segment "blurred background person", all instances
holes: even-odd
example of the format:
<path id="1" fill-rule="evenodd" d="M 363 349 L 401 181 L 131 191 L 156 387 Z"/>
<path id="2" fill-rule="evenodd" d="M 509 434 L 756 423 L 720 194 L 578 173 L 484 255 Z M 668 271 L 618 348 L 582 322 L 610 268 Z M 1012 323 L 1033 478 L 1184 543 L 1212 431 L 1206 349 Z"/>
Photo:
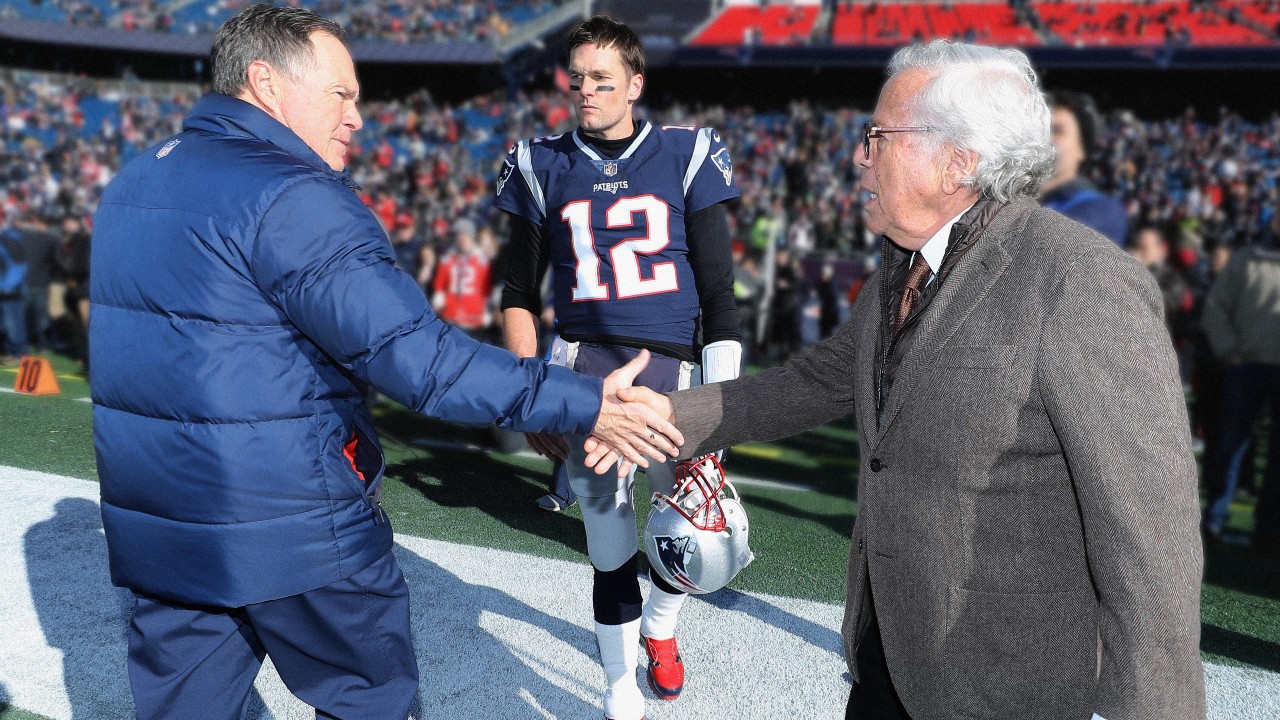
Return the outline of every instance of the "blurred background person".
<path id="1" fill-rule="evenodd" d="M 1222 540 L 1240 475 L 1250 470 L 1242 467 L 1257 419 L 1265 408 L 1270 407 L 1270 429 L 1265 477 L 1255 507 L 1253 544 L 1256 548 L 1272 554 L 1280 552 L 1280 247 L 1280 213 L 1272 214 L 1269 241 L 1238 250 L 1212 284 L 1202 316 L 1202 325 L 1215 356 L 1223 366 L 1221 405 L 1216 439 L 1204 467 L 1207 500 L 1202 529 L 1207 542 Z"/>
<path id="2" fill-rule="evenodd" d="M 1190 389 L 1195 401 L 1189 404 L 1195 442 L 1205 459 L 1212 455 L 1221 420 L 1224 366 L 1215 355 L 1204 328 L 1203 317 L 1206 302 L 1213 283 L 1230 260 L 1232 248 L 1224 241 L 1211 248 L 1206 254 L 1202 270 L 1189 274 L 1194 300 L 1193 308 L 1188 321 L 1192 361 Z M 1255 444 L 1251 442 L 1240 467 L 1252 469 Z M 1252 473 L 1246 472 L 1238 479 L 1237 490 L 1247 487 L 1252 490 Z"/>
<path id="3" fill-rule="evenodd" d="M 11 226 L 0 230 L 0 356 L 0 363 L 7 365 L 17 364 L 20 358 L 29 352 L 26 322 L 28 265 L 22 236 L 17 229 Z"/>
<path id="4" fill-rule="evenodd" d="M 1190 311 L 1192 299 L 1188 285 L 1182 274 L 1169 262 L 1170 252 L 1169 245 L 1163 232 L 1153 225 L 1143 225 L 1137 229 L 1129 243 L 1129 252 L 1151 271 L 1160 289 L 1164 306 L 1166 323 L 1176 347 L 1181 345 L 1184 338 L 1184 315 Z"/>
<path id="5" fill-rule="evenodd" d="M 395 258 L 396 267 L 416 277 L 420 259 L 421 243 L 417 235 L 417 222 L 411 213 L 403 212 L 395 215 L 391 230 L 389 234 Z"/>
<path id="6" fill-rule="evenodd" d="M 738 317 L 738 327 L 742 338 L 743 364 L 754 362 L 761 351 L 757 329 L 763 294 L 763 280 L 758 260 L 753 251 L 749 251 L 742 241 L 734 241 L 731 245 L 731 255 L 733 262 L 733 289 Z"/>
<path id="7" fill-rule="evenodd" d="M 1051 138 L 1057 153 L 1053 174 L 1042 186 L 1041 203 L 1100 232 L 1121 247 L 1125 246 L 1128 224 L 1127 211 L 1119 201 L 1100 190 L 1088 176 L 1097 150 L 1102 121 L 1092 97 L 1084 93 L 1062 91 L 1050 94 L 1051 116 Z"/>
<path id="8" fill-rule="evenodd" d="M 795 356 L 802 346 L 802 322 L 801 311 L 808 292 L 804 271 L 797 258 L 789 248 L 780 246 L 776 250 L 772 289 L 768 307 L 769 315 L 768 345 L 767 356 L 770 361 L 783 362 Z"/>
<path id="9" fill-rule="evenodd" d="M 62 231 L 58 254 L 59 273 L 64 289 L 63 302 L 74 321 L 68 324 L 68 330 L 71 334 L 72 357 L 80 361 L 80 372 L 87 376 L 89 371 L 88 340 L 88 329 L 90 310 L 89 292 L 91 236 L 78 216 L 69 214 L 62 219 Z"/>
<path id="10" fill-rule="evenodd" d="M 489 257 L 478 247 L 476 225 L 471 219 L 461 218 L 452 224 L 452 245 L 440 261 L 434 277 L 433 305 L 442 319 L 466 331 L 474 337 L 488 341 L 492 317 L 489 304 L 492 287 Z"/>
<path id="11" fill-rule="evenodd" d="M 434 292 L 434 281 L 438 260 L 436 248 L 431 242 L 423 242 L 419 247 L 416 262 L 415 279 L 426 295 L 430 298 Z"/>
<path id="12" fill-rule="evenodd" d="M 834 274 L 834 265 L 830 260 L 823 263 L 819 280 L 816 286 L 816 292 L 819 304 L 819 340 L 829 337 L 840 322 L 840 294 Z"/>
<path id="13" fill-rule="evenodd" d="M 37 352 L 59 345 L 51 329 L 52 319 L 50 308 L 50 286 L 57 271 L 57 257 L 58 237 L 50 231 L 44 212 L 28 212 L 16 218 L 15 225 L 26 260 L 26 326 L 28 343 Z"/>

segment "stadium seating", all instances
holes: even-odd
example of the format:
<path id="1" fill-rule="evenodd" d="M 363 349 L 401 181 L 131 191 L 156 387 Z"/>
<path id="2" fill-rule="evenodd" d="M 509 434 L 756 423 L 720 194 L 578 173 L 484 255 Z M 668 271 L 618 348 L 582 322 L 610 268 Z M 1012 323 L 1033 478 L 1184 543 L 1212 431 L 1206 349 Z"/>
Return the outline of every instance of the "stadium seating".
<path id="1" fill-rule="evenodd" d="M 700 33 L 691 41 L 691 45 L 799 45 L 808 43 L 818 12 L 818 7 L 814 5 L 794 6 L 787 4 L 772 4 L 763 7 L 754 5 L 727 7 Z"/>
<path id="2" fill-rule="evenodd" d="M 857 47 L 884 47 L 937 38 L 1027 47 L 1058 44 L 1079 47 L 1152 46 L 1168 44 L 1197 47 L 1248 47 L 1280 44 L 1280 0 L 931 0 L 924 2 L 897 0 L 843 0 L 833 3 L 773 2 L 729 4 L 706 18 L 707 6 L 690 2 L 683 11 L 661 11 L 658 19 L 684 24 L 685 28 L 642 28 L 648 37 L 670 43 L 702 24 L 689 46 L 775 46 L 826 45 Z M 301 4 L 343 24 L 353 39 L 406 43 L 485 43 L 505 37 L 512 28 L 551 11 L 566 0 L 301 0 Z M 0 18 L 16 18 L 74 25 L 193 34 L 209 33 L 252 0 L 197 0 L 169 3 L 158 0 L 0 0 Z"/>
<path id="3" fill-rule="evenodd" d="M 1249 0 L 1245 2 L 1223 3 L 1222 6 L 1228 14 L 1238 22 L 1249 24 L 1263 34 L 1269 33 L 1272 38 L 1280 37 L 1280 0 Z"/>
<path id="4" fill-rule="evenodd" d="M 1001 0 L 906 2 L 895 0 L 860 0 L 835 2 L 828 37 L 824 33 L 820 6 L 779 4 L 726 6 L 689 44 L 694 45 L 776 45 L 821 44 L 856 47 L 897 46 L 911 42 L 945 38 L 992 44 L 1032 47 L 1048 44 L 1064 44 L 1079 47 L 1177 45 L 1204 47 L 1276 45 L 1280 27 L 1280 3 L 1276 0 L 1251 0 L 1245 3 L 1205 0 L 1043 0 L 1012 2 Z"/>
<path id="5" fill-rule="evenodd" d="M 855 3 L 842 6 L 835 16 L 832 26 L 832 42 L 837 45 L 870 46 L 880 45 L 895 46 L 934 36 L 925 7 L 919 4 Z"/>
<path id="6" fill-rule="evenodd" d="M 1197 46 L 1229 46 L 1270 44 L 1273 39 L 1251 27 L 1233 22 L 1226 12 L 1219 12 L 1217 7 L 1209 6 L 1192 7 L 1184 0 L 1145 3 L 1121 2 L 1037 2 L 1034 6 L 1048 30 L 1067 44 L 1078 46 L 1120 46 L 1174 44 Z"/>
<path id="7" fill-rule="evenodd" d="M 511 27 L 530 20 L 557 7 L 553 0 L 379 0 L 375 2 L 357 2 L 350 0 L 306 0 L 295 4 L 309 8 L 344 25 L 353 39 L 399 42 L 483 42 L 506 33 Z M 199 0 L 171 3 L 154 0 L 0 0 L 0 16 L 77 25 L 134 30 L 164 31 L 191 34 L 211 33 L 228 18 L 250 4 L 252 0 Z"/>
<path id="8" fill-rule="evenodd" d="M 962 3 L 945 3 L 925 5 L 925 12 L 931 23 L 935 37 L 962 39 L 966 41 L 997 45 L 1032 46 L 1040 44 L 1040 39 L 1032 29 L 1024 24 L 1020 24 L 1014 11 L 1008 2 L 966 2 Z"/>
<path id="9" fill-rule="evenodd" d="M 841 4 L 837 9 L 832 24 L 832 43 L 836 45 L 863 46 L 896 46 L 917 40 L 946 38 L 1000 45 L 1032 46 L 1040 44 L 1040 37 L 1029 27 L 1021 23 L 1007 2 L 919 3 L 882 3 L 868 2 Z"/>

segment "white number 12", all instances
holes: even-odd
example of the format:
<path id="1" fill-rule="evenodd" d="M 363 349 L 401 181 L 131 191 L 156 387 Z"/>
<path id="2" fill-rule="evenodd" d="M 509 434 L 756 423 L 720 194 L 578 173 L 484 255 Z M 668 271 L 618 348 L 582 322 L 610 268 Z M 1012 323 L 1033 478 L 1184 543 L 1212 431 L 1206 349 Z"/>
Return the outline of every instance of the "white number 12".
<path id="1" fill-rule="evenodd" d="M 656 263 L 652 267 L 652 277 L 643 278 L 637 256 L 659 253 L 669 244 L 669 206 L 653 195 L 617 199 L 606 211 L 606 226 L 611 229 L 634 227 L 633 214 L 644 213 L 648 232 L 646 237 L 627 238 L 609 249 L 618 299 L 678 291 L 679 285 L 675 262 Z M 591 199 L 568 203 L 561 211 L 562 219 L 569 224 L 576 261 L 576 283 L 572 291 L 573 301 L 606 300 L 610 298 L 609 288 L 600 280 L 600 262 L 591 225 Z"/>

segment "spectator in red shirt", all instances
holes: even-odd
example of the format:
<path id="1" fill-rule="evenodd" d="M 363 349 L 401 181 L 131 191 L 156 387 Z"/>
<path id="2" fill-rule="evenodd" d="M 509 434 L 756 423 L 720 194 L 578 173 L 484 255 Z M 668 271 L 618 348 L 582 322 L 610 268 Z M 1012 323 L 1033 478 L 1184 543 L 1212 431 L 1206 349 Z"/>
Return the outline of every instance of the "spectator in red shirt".
<path id="1" fill-rule="evenodd" d="M 479 248 L 476 241 L 476 227 L 473 221 L 463 218 L 454 222 L 452 229 L 453 245 L 439 263 L 434 282 L 433 306 L 442 319 L 463 329 L 474 336 L 484 335 L 491 322 L 488 300 L 491 289 L 490 260 Z"/>

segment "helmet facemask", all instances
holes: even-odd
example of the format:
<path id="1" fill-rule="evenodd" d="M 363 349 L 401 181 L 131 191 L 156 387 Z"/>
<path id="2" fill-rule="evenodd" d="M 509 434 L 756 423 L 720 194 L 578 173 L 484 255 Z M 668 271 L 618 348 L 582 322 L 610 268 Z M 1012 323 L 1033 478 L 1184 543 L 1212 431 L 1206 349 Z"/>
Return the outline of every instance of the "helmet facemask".
<path id="1" fill-rule="evenodd" d="M 722 468 L 714 454 L 680 463 L 676 467 L 676 487 L 670 496 L 654 492 L 651 511 L 645 526 L 644 547 L 651 569 L 670 585 L 693 594 L 713 592 L 728 583 L 755 558 L 747 543 L 748 527 L 746 513 L 732 484 L 726 480 Z"/>
<path id="2" fill-rule="evenodd" d="M 729 484 L 715 455 L 708 455 L 702 458 L 684 461 L 678 464 L 676 470 L 676 487 L 672 496 L 654 493 L 653 504 L 666 503 L 698 529 L 713 532 L 723 532 L 726 527 L 725 514 L 720 502 L 721 493 L 727 486 L 737 498 L 736 488 Z"/>

